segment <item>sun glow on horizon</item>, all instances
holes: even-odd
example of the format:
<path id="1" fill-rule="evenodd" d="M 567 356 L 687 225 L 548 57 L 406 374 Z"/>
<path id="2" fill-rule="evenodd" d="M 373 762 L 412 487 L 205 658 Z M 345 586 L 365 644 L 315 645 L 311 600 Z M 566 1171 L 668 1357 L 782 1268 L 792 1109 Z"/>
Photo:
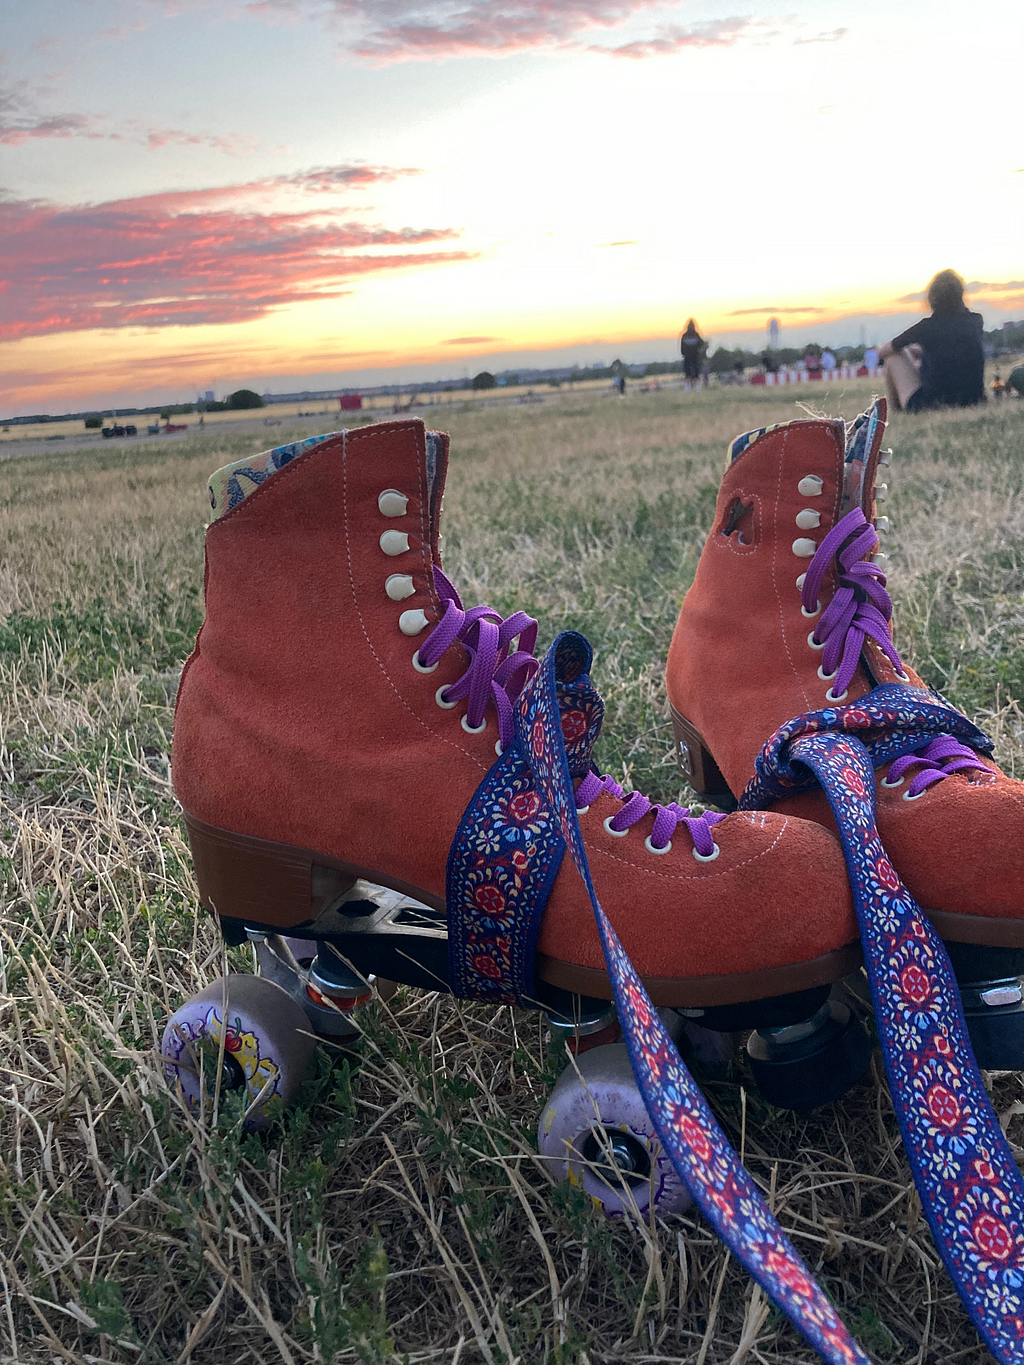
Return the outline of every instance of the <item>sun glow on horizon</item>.
<path id="1" fill-rule="evenodd" d="M 104 126 L 96 114 L 15 117 L 0 127 L 11 191 L 0 209 L 6 232 L 4 412 L 12 414 L 187 397 L 212 386 L 344 383 L 348 375 L 435 364 L 443 378 L 483 358 L 675 337 L 686 316 L 696 315 L 706 336 L 753 338 L 774 312 L 794 338 L 853 320 L 905 316 L 933 271 L 951 264 L 977 286 L 971 298 L 992 320 L 1024 312 L 1020 262 L 1020 175 L 1008 139 L 988 136 L 963 112 L 986 100 L 985 126 L 1012 127 L 1013 44 L 993 52 L 951 5 L 939 5 L 928 33 L 889 10 L 880 30 L 872 3 L 852 17 L 831 0 L 784 20 L 768 14 L 730 22 L 688 11 L 685 26 L 664 6 L 645 28 L 647 8 L 623 1 L 619 18 L 596 34 L 524 27 L 516 39 L 527 56 L 480 63 L 486 29 L 449 30 L 449 10 L 437 5 L 435 49 L 452 49 L 441 63 L 381 66 L 396 59 L 398 28 L 352 38 L 340 70 L 352 78 L 327 98 L 339 132 L 330 163 L 301 102 L 280 111 L 288 148 L 261 142 L 264 116 L 238 70 L 223 73 L 243 127 L 239 134 L 143 133 L 137 109 Z M 889 174 L 883 111 L 894 89 L 929 137 L 899 174 Z M 324 61 L 310 17 L 288 35 L 293 60 L 308 59 L 313 85 Z M 391 114 L 383 131 L 368 133 L 353 102 L 376 90 Z M 139 193 L 106 169 L 112 138 L 139 173 Z M 277 31 L 238 16 L 226 21 L 254 50 Z M 151 167 L 154 156 L 172 159 L 162 188 Z M 1021 24 L 1017 11 L 1000 5 L 1003 33 Z M 40 35 L 22 15 L 24 50 Z M 108 19 L 123 0 L 97 0 Z"/>

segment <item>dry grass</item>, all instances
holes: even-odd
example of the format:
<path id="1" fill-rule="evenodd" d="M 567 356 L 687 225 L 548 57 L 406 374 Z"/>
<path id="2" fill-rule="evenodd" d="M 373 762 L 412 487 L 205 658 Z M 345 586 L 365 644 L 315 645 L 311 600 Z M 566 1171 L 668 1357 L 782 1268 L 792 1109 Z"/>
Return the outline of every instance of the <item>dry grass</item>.
<path id="1" fill-rule="evenodd" d="M 807 1362 L 808 1348 L 759 1298 L 697 1218 L 605 1224 L 573 1188 L 554 1186 L 534 1155 L 533 1125 L 562 1060 L 548 1055 L 537 1017 L 404 990 L 371 1014 L 361 1069 L 321 1053 L 318 1076 L 273 1138 L 242 1137 L 232 1104 L 198 1120 L 183 1112 L 164 1081 L 156 1050 L 167 1013 L 224 969 L 225 952 L 212 925 L 195 911 L 195 890 L 166 773 L 175 674 L 198 621 L 205 477 L 217 464 L 264 445 L 259 436 L 219 429 L 169 450 L 100 451 L 24 458 L 0 468 L 0 781 L 3 785 L 0 1019 L 3 1029 L 0 1166 L 0 1359 L 24 1361 L 213 1362 L 553 1362 Z M 537 407 L 453 413 L 454 455 L 447 500 L 448 568 L 469 597 L 538 614 L 545 642 L 568 622 L 590 634 L 599 652 L 595 676 L 610 704 L 600 758 L 660 798 L 684 796 L 670 763 L 661 669 L 679 598 L 693 572 L 728 440 L 739 431 L 793 414 L 790 397 L 726 390 L 705 395 L 581 396 Z M 1024 559 L 1024 404 L 895 423 L 893 574 L 901 642 L 912 662 L 995 734 L 1003 762 L 1024 775 Z M 719 1115 L 785 1224 L 869 1352 L 880 1362 L 980 1362 L 987 1359 L 942 1270 L 913 1192 L 884 1083 L 878 1080 L 810 1117 L 770 1111 L 759 1099 L 738 1056 L 731 1080 L 708 1086 Z M 996 1104 L 1019 1141 L 1020 1078 L 993 1081 Z M 829 399 L 851 416 L 867 397 L 862 384 Z"/>

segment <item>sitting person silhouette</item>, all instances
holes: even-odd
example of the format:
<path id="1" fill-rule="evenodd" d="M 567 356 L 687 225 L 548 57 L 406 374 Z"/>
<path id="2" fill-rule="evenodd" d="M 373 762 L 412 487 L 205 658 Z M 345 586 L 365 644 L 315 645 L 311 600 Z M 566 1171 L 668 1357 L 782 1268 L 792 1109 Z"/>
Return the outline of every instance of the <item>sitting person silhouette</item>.
<path id="1" fill-rule="evenodd" d="M 914 412 L 946 406 L 966 407 L 985 401 L 984 378 L 984 355 L 982 345 L 983 320 L 980 314 L 969 311 L 964 302 L 964 281 L 955 271 L 948 269 L 937 273 L 928 286 L 927 299 L 931 314 L 882 346 L 878 354 L 884 365 L 888 401 L 893 409 Z"/>

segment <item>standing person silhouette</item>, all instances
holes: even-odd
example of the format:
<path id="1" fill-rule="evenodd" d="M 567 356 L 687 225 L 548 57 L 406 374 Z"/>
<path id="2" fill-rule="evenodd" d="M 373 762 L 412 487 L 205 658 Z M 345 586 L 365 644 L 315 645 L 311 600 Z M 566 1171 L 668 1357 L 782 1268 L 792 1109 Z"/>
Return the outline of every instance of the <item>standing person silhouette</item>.
<path id="1" fill-rule="evenodd" d="M 984 402 L 984 355 L 982 343 L 983 319 L 979 313 L 970 312 L 964 302 L 964 281 L 955 271 L 948 269 L 937 273 L 928 286 L 927 301 L 932 313 L 880 348 L 879 355 L 884 364 L 888 400 L 895 409 L 911 412 L 944 406 L 965 407 Z"/>
<path id="2" fill-rule="evenodd" d="M 702 354 L 706 347 L 706 343 L 699 333 L 695 320 L 690 318 L 680 340 L 680 349 L 682 357 L 684 380 L 696 384 L 700 376 L 700 365 Z"/>

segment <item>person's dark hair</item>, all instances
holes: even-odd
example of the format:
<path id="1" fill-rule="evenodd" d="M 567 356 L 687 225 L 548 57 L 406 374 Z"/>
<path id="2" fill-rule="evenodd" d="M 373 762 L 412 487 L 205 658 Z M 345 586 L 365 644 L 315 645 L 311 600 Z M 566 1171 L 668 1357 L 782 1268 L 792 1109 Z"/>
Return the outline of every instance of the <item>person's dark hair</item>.
<path id="1" fill-rule="evenodd" d="M 965 283 L 962 277 L 950 268 L 937 273 L 927 287 L 927 301 L 934 315 L 947 316 L 957 313 L 965 306 L 963 297 L 965 288 Z"/>
<path id="2" fill-rule="evenodd" d="M 685 331 L 685 335 L 695 335 L 699 332 L 694 318 L 690 318 L 687 323 Z"/>

